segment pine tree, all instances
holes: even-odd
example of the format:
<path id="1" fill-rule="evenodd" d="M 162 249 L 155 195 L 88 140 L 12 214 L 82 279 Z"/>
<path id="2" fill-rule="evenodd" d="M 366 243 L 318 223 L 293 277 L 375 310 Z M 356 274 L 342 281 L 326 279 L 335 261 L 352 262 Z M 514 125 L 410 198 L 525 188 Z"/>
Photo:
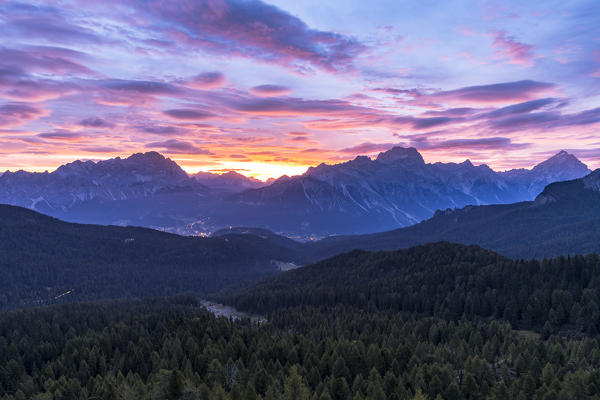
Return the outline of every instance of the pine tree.
<path id="1" fill-rule="evenodd" d="M 167 388 L 167 398 L 170 400 L 175 400 L 179 399 L 183 396 L 184 392 L 184 385 L 182 373 L 177 370 L 173 370 L 170 376 Z"/>
<path id="2" fill-rule="evenodd" d="M 302 379 L 298 372 L 297 367 L 294 366 L 290 368 L 289 374 L 285 381 L 284 386 L 284 400 L 309 400 L 309 392 L 307 388 L 302 381 Z"/>

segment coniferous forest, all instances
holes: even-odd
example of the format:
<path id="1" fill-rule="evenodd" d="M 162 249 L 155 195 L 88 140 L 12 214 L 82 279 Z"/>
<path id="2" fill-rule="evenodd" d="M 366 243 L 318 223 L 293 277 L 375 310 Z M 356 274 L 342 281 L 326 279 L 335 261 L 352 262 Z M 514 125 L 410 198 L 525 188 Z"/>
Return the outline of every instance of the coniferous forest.
<path id="1" fill-rule="evenodd" d="M 259 325 L 244 319 L 235 321 L 215 317 L 201 307 L 194 297 L 179 296 L 171 299 L 67 305 L 3 313 L 0 319 L 0 387 L 6 399 L 278 399 L 595 399 L 600 391 L 600 344 L 597 338 L 567 338 L 554 335 L 544 338 L 532 332 L 516 331 L 505 321 L 473 322 L 465 319 L 451 321 L 435 318 L 417 318 L 408 314 L 388 311 L 371 312 L 350 306 L 292 307 L 270 313 L 268 322 Z"/>
<path id="2" fill-rule="evenodd" d="M 217 317 L 203 307 L 199 298 L 190 295 L 146 300 L 127 300 L 72 304 L 3 312 L 0 316 L 0 387 L 3 400 L 40 399 L 241 399 L 371 399 L 600 399 L 600 345 L 598 333 L 597 277 L 599 258 L 595 256 L 516 262 L 475 246 L 438 243 L 396 252 L 353 252 L 220 294 L 220 298 L 245 310 L 264 315 L 264 320 Z"/>

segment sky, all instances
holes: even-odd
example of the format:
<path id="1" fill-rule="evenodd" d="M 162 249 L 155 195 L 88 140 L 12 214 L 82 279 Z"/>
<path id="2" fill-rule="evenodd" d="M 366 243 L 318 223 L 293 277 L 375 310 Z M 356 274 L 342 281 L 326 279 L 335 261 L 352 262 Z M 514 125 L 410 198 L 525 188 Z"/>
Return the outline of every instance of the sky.
<path id="1" fill-rule="evenodd" d="M 189 172 L 233 170 L 262 179 L 302 173 L 309 165 L 344 162 L 360 155 L 375 155 L 394 146 L 416 147 L 428 161 L 485 163 L 498 170 L 532 166 L 564 148 L 592 167 L 600 167 L 600 12 L 597 1 L 520 1 L 274 0 L 160 0 L 0 1 L 0 170 L 50 171 L 67 162 L 82 159 L 97 160 L 155 150 L 171 158 Z"/>

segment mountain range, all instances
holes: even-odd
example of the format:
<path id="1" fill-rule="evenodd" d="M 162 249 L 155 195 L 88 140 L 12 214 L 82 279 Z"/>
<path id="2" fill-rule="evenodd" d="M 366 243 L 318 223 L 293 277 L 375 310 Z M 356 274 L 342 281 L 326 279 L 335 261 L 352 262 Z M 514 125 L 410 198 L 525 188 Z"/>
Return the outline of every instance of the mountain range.
<path id="1" fill-rule="evenodd" d="M 431 242 L 446 241 L 471 245 L 475 244 L 509 257 L 526 259 L 600 252 L 600 168 L 582 178 L 549 184 L 533 201 L 496 205 L 468 206 L 458 209 L 438 210 L 432 218 L 409 227 L 378 233 L 363 235 L 335 236 L 318 241 L 305 244 L 306 248 L 304 252 L 314 261 L 355 249 L 370 250 L 393 250 Z"/>
<path id="2" fill-rule="evenodd" d="M 525 169 L 497 172 L 485 165 L 474 166 L 469 160 L 462 163 L 426 163 L 415 148 L 394 147 L 373 159 L 361 156 L 344 163 L 331 165 L 323 164 L 308 169 L 303 175 L 291 177 L 285 176 L 267 184 L 234 172 L 219 175 L 204 173 L 189 175 L 173 161 L 155 152 L 135 154 L 125 159 L 118 158 L 102 161 L 77 161 L 62 166 L 50 173 L 6 172 L 0 176 L 0 203 L 22 206 L 68 221 L 86 223 L 142 226 L 186 234 L 208 234 L 229 226 L 257 226 L 297 238 L 321 237 L 330 235 L 370 233 L 409 226 L 431 217 L 438 209 L 459 208 L 469 205 L 499 204 L 533 200 L 548 183 L 582 177 L 591 171 L 575 157 L 564 150 L 529 170 Z"/>

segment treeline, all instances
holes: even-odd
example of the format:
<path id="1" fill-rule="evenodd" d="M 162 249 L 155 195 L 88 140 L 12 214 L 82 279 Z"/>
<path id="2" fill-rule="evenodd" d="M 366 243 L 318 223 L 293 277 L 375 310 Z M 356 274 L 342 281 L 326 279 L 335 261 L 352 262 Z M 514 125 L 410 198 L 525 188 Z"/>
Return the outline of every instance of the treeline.
<path id="1" fill-rule="evenodd" d="M 433 316 L 455 321 L 464 317 L 473 320 L 501 319 L 510 322 L 513 327 L 523 329 L 535 329 L 547 336 L 554 332 L 595 335 L 600 333 L 600 257 L 595 255 L 525 261 L 521 260 L 514 261 L 476 246 L 465 246 L 442 242 L 399 251 L 371 253 L 360 251 L 343 254 L 310 266 L 267 279 L 244 290 L 224 295 L 223 299 L 240 309 L 262 313 L 300 305 L 315 306 L 330 306 L 340 304 L 372 310 L 406 312 L 421 316 Z"/>
<path id="2" fill-rule="evenodd" d="M 600 392 L 600 344 L 597 339 L 569 340 L 555 336 L 541 341 L 531 333 L 515 333 L 507 322 L 475 323 L 464 320 L 453 322 L 432 318 L 423 319 L 392 312 L 371 312 L 346 306 L 330 307 L 291 308 L 270 314 L 270 323 L 260 325 L 214 317 L 200 307 L 196 299 L 187 296 L 168 300 L 67 305 L 0 313 L 0 391 L 2 400 L 163 399 L 255 400 L 260 399 L 310 400 L 391 399 L 597 399 Z"/>

